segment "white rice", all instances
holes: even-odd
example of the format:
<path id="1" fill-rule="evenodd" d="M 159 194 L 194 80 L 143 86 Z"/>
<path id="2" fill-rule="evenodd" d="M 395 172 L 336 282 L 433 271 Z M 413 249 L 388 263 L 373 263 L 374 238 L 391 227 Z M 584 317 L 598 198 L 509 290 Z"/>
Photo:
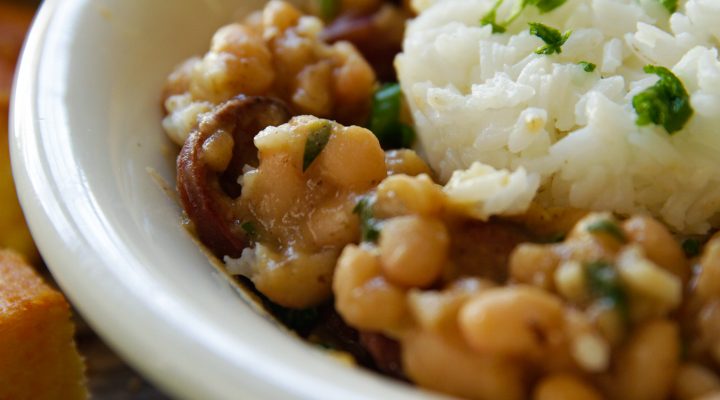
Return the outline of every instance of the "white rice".
<path id="1" fill-rule="evenodd" d="M 425 154 L 444 182 L 457 170 L 465 170 L 478 161 L 508 173 L 524 168 L 525 184 L 503 186 L 514 193 L 498 196 L 478 195 L 476 199 L 494 198 L 493 213 L 518 212 L 518 199 L 533 198 L 541 204 L 614 211 L 619 213 L 650 212 L 680 232 L 703 233 L 720 221 L 720 66 L 717 48 L 720 41 L 720 0 L 680 0 L 678 11 L 671 15 L 655 0 L 569 0 L 562 6 L 544 15 L 530 5 L 504 34 L 492 34 L 490 26 L 481 26 L 478 21 L 492 7 L 494 0 L 444 0 L 429 6 L 408 26 L 402 54 L 396 60 L 401 85 L 408 100 Z M 641 71 L 646 64 L 667 66 L 683 82 L 695 113 L 681 130 L 670 136 L 661 125 L 637 126 L 631 98 L 656 82 L 658 77 Z M 545 43 L 529 33 L 527 22 L 539 22 L 572 34 L 559 55 L 536 55 L 534 51 Z M 505 20 L 515 0 L 506 0 L 498 13 L 498 21 Z M 581 60 L 598 65 L 591 74 L 577 64 Z M 506 208 L 496 204 L 502 198 L 509 199 Z"/>

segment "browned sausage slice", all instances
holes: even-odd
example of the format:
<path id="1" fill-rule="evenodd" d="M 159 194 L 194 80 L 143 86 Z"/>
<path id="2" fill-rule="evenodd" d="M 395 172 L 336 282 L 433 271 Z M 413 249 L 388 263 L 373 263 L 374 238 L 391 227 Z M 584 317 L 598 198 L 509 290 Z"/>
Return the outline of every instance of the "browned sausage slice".
<path id="1" fill-rule="evenodd" d="M 291 117 L 284 103 L 269 97 L 250 97 L 240 95 L 219 105 L 208 115 L 202 118 L 198 128 L 189 135 L 177 159 L 177 188 L 183 208 L 194 225 L 197 234 L 202 242 L 211 249 L 216 256 L 238 257 L 247 244 L 246 234 L 242 228 L 242 216 L 237 213 L 236 200 L 240 194 L 240 188 L 237 179 L 244 165 L 257 165 L 257 150 L 253 143 L 254 136 L 265 127 L 280 125 Z M 204 145 L 218 132 L 232 133 L 232 156 L 224 171 L 217 172 L 211 168 L 203 157 Z"/>

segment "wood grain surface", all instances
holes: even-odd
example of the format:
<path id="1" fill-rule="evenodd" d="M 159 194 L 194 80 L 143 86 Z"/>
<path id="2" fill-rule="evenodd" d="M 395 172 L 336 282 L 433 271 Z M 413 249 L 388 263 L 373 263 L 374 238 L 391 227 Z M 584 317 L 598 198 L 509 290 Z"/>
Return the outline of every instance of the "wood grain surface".
<path id="1" fill-rule="evenodd" d="M 77 331 L 76 340 L 80 353 L 85 356 L 89 389 L 93 399 L 104 400 L 157 400 L 169 398 L 156 388 L 130 367 L 107 346 L 92 330 L 84 321 L 78 317 L 76 323 Z"/>

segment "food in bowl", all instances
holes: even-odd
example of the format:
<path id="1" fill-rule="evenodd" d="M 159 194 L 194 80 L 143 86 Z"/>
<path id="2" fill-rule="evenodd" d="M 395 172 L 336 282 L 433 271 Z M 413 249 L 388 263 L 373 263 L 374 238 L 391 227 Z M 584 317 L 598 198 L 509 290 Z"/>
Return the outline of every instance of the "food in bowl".
<path id="1" fill-rule="evenodd" d="M 399 85 L 388 82 L 368 49 L 330 35 L 320 19 L 276 0 L 259 12 L 217 30 L 207 54 L 181 64 L 168 80 L 164 96 L 166 133 L 179 146 L 177 188 L 191 230 L 227 270 L 257 293 L 268 309 L 309 341 L 351 353 L 359 363 L 426 388 L 472 399 L 572 398 L 687 399 L 720 395 L 720 237 L 712 235 L 718 210 L 713 183 L 716 178 L 711 127 L 720 110 L 718 38 L 707 16 L 720 17 L 720 9 L 704 0 L 669 2 L 608 0 L 502 1 L 445 0 L 432 5 L 417 3 L 421 14 L 409 23 L 402 54 L 397 57 Z M 335 21 L 375 21 L 380 8 L 401 19 L 406 14 L 396 6 L 378 4 L 336 16 Z M 404 116 L 403 93 L 413 121 Z M 420 134 L 413 150 L 414 128 Z"/>
<path id="2" fill-rule="evenodd" d="M 398 59 L 398 73 L 427 156 L 443 181 L 479 161 L 498 169 L 525 170 L 531 178 L 521 193 L 546 206 L 561 206 L 624 213 L 649 212 L 678 232 L 703 234 L 715 223 L 720 203 L 720 193 L 715 189 L 720 178 L 720 166 L 713 151 L 719 145 L 715 133 L 720 111 L 717 56 L 718 34 L 715 22 L 719 6 L 713 1 L 631 1 L 597 0 L 525 3 L 558 6 L 550 10 L 528 4 L 503 33 L 494 33 L 492 25 L 477 22 L 496 13 L 499 24 L 515 1 L 444 1 L 422 13 L 408 28 L 403 52 Z M 545 27 L 539 31 L 528 24 L 537 22 Z"/>

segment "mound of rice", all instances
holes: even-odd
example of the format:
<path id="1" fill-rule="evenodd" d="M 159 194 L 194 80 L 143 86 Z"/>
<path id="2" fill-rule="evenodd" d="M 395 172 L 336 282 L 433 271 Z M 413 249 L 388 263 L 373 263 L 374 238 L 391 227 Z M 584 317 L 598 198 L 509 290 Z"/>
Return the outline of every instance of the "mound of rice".
<path id="1" fill-rule="evenodd" d="M 648 211 L 682 233 L 703 233 L 720 222 L 720 65 L 717 48 L 720 41 L 720 0 L 680 0 L 678 10 L 671 15 L 657 0 L 567 0 L 562 6 L 544 15 L 529 5 L 503 34 L 493 34 L 490 26 L 481 26 L 480 19 L 495 4 L 494 0 L 442 0 L 428 7 L 408 26 L 403 51 L 396 61 L 400 82 L 410 106 L 424 153 L 443 181 L 448 181 L 448 194 L 465 196 L 458 201 L 472 201 L 474 186 L 478 203 L 486 200 L 487 182 L 507 182 L 505 193 L 495 194 L 490 214 L 510 213 L 528 206 L 531 198 L 541 204 L 599 210 L 610 210 L 623 214 Z M 637 126 L 632 100 L 638 93 L 655 84 L 659 77 L 642 72 L 647 64 L 666 66 L 683 82 L 695 113 L 682 129 L 671 135 L 660 125 Z M 534 51 L 545 43 L 529 33 L 528 22 L 540 22 L 561 31 L 573 31 L 559 55 L 539 55 Z M 504 20 L 517 0 L 506 0 L 498 12 L 498 20 Z M 586 72 L 580 61 L 597 64 L 595 71 Z"/>

